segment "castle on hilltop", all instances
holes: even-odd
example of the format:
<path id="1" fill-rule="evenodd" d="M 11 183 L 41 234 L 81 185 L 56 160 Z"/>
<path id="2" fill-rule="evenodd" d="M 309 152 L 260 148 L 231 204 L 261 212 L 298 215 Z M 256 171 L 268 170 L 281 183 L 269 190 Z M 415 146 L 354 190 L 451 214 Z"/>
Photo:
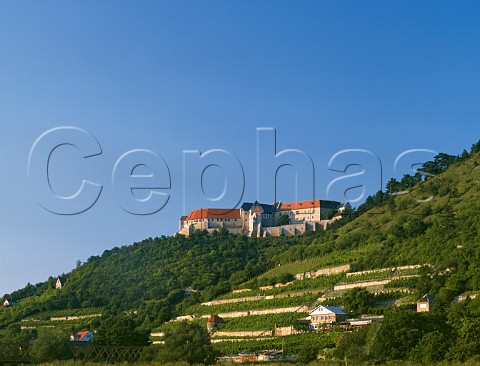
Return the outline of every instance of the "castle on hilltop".
<path id="1" fill-rule="evenodd" d="M 341 217 L 341 213 L 346 209 L 339 201 L 319 200 L 305 200 L 307 201 L 267 204 L 263 204 L 256 201 L 254 203 L 246 202 L 238 209 L 208 208 L 193 210 L 186 216 L 181 217 L 180 222 L 179 233 L 189 237 L 195 230 L 206 230 L 210 235 L 215 230 L 223 228 L 234 234 L 244 234 L 251 237 L 260 237 L 303 234 L 304 232 L 325 229 L 327 225 Z"/>

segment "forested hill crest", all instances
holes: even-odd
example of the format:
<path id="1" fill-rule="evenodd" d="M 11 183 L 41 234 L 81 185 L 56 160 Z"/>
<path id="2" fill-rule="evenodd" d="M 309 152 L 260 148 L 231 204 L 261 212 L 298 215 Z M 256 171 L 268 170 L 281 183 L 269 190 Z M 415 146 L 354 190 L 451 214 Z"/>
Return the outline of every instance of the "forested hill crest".
<path id="1" fill-rule="evenodd" d="M 480 236 L 478 232 L 480 225 L 480 144 L 476 143 L 469 153 L 465 152 L 456 158 L 445 154 L 437 156 L 437 160 L 423 165 L 429 174 L 426 179 L 414 176 L 403 181 L 390 180 L 387 185 L 388 192 L 379 192 L 350 215 L 331 226 L 328 230 L 299 236 L 254 239 L 220 232 L 209 238 L 201 231 L 188 238 L 182 236 L 150 238 L 138 243 L 105 251 L 101 256 L 95 256 L 66 275 L 67 281 L 61 290 L 52 289 L 52 280 L 14 292 L 6 297 L 19 301 L 18 305 L 0 312 L 0 328 L 27 316 L 44 311 L 79 308 L 102 307 L 107 311 L 138 309 L 142 322 L 147 325 L 166 320 L 178 313 L 189 302 L 207 301 L 248 281 L 256 281 L 258 276 L 274 266 L 313 257 L 324 257 L 323 265 L 351 263 L 353 270 L 357 270 L 409 264 L 432 263 L 435 272 L 449 271 L 438 283 L 425 285 L 425 290 L 448 291 L 453 294 L 480 289 Z M 204 292 L 188 297 L 183 295 L 186 288 Z M 409 189 L 409 194 L 393 194 Z"/>

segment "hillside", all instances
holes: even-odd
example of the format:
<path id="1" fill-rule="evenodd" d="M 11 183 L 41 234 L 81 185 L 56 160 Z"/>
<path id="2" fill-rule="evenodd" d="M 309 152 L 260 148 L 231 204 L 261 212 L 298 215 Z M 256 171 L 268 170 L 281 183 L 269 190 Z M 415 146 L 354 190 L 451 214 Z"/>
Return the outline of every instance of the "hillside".
<path id="1" fill-rule="evenodd" d="M 390 304 L 400 301 L 410 303 L 421 294 L 433 293 L 447 305 L 455 295 L 480 291 L 480 144 L 476 143 L 469 152 L 457 157 L 441 154 L 423 166 L 424 175 L 406 176 L 399 182 L 393 179 L 388 182 L 388 192 L 379 192 L 353 211 L 324 231 L 286 237 L 252 238 L 220 232 L 210 237 L 200 230 L 188 238 L 182 236 L 150 238 L 138 243 L 106 251 L 100 256 L 92 257 L 65 276 L 66 282 L 62 290 L 54 290 L 54 279 L 2 296 L 18 303 L 14 306 L 0 310 L 0 336 L 6 336 L 15 327 L 22 326 L 26 331 L 52 325 L 72 331 L 99 328 L 109 317 L 116 314 L 132 314 L 137 329 L 163 331 L 167 321 L 177 316 L 197 314 L 199 323 L 204 321 L 201 316 L 209 314 L 285 308 L 297 308 L 282 314 L 258 314 L 254 320 L 227 323 L 226 331 L 270 331 L 274 322 L 288 327 L 322 299 L 341 304 L 349 284 L 364 281 L 388 281 L 379 285 L 366 286 L 374 296 L 374 313 L 383 314 Z M 347 264 L 349 273 L 377 268 L 377 272 L 349 275 L 343 271 L 333 275 L 320 275 L 315 278 L 294 281 L 285 287 L 260 288 L 293 281 L 293 275 Z M 225 300 L 260 295 L 257 299 L 220 303 Z M 396 267 L 417 265 L 412 269 L 400 270 Z M 76 316 L 67 321 L 50 319 Z M 325 344 L 332 345 L 334 338 L 325 339 Z M 236 289 L 245 289 L 245 293 L 231 293 Z M 207 306 L 200 304 L 212 301 L 218 304 Z M 409 194 L 394 194 L 409 189 Z M 259 347 L 258 342 L 245 348 Z"/>

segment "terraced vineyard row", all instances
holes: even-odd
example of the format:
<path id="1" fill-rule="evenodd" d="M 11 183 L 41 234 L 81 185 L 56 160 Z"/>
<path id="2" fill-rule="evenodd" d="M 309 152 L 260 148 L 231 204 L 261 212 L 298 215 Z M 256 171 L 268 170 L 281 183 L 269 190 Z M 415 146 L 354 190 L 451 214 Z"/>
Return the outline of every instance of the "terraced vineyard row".
<path id="1" fill-rule="evenodd" d="M 281 337 L 269 337 L 265 339 L 260 338 L 256 339 L 242 340 L 225 342 L 213 343 L 213 347 L 223 354 L 230 355 L 237 354 L 241 352 L 252 352 L 260 349 L 281 350 L 283 347 L 285 354 L 297 354 L 302 351 L 306 344 L 313 344 L 319 351 L 328 348 L 334 348 L 335 342 L 341 335 L 340 333 L 306 333 L 297 335 Z"/>
<path id="2" fill-rule="evenodd" d="M 388 269 L 357 274 L 350 273 L 346 275 L 346 276 L 342 281 L 342 283 L 351 283 L 369 281 L 389 279 L 393 277 L 410 276 L 419 275 L 419 269 L 415 268 L 404 269 L 396 270 L 393 267 L 392 269 Z"/>
<path id="3" fill-rule="evenodd" d="M 266 272 L 258 277 L 259 280 L 265 278 L 270 278 L 285 274 L 296 274 L 304 272 L 314 271 L 319 269 L 324 268 L 347 264 L 355 261 L 358 257 L 366 255 L 374 251 L 379 245 L 370 245 L 350 250 L 337 250 L 321 256 L 314 257 L 299 261 L 289 263 L 275 267 Z"/>
<path id="4" fill-rule="evenodd" d="M 278 327 L 283 327 L 295 324 L 296 320 L 300 318 L 306 317 L 309 313 L 283 313 L 279 314 L 255 315 L 244 317 L 225 319 L 225 324 L 221 330 L 224 331 L 249 331 L 269 329 L 273 329 L 276 322 Z"/>
<path id="5" fill-rule="evenodd" d="M 195 305 L 187 309 L 187 313 L 190 314 L 202 315 L 209 314 L 214 314 L 230 312 L 254 310 L 259 310 L 273 308 L 291 307 L 298 306 L 307 305 L 316 299 L 319 296 L 308 294 L 303 296 L 280 298 L 276 298 L 269 300 L 262 300 L 246 302 L 233 303 L 211 306 Z"/>
<path id="6" fill-rule="evenodd" d="M 90 328 L 92 318 L 87 319 L 75 320 L 65 322 L 40 321 L 22 321 L 20 325 L 22 329 L 36 329 L 46 327 L 53 327 L 57 329 L 60 329 L 68 331 L 77 331 Z"/>
<path id="7" fill-rule="evenodd" d="M 301 290 L 322 290 L 327 289 L 346 278 L 344 273 L 329 276 L 325 275 L 321 275 L 315 278 L 308 278 L 301 280 L 295 280 L 286 286 L 273 288 L 268 290 L 252 289 L 252 291 L 241 293 L 231 293 L 220 296 L 218 299 L 226 299 L 243 298 L 241 297 L 260 295 L 265 296 L 274 295 Z"/>
<path id="8" fill-rule="evenodd" d="M 39 320 L 49 320 L 52 318 L 70 317 L 87 316 L 93 315 L 94 316 L 102 313 L 102 308 L 78 308 L 80 309 L 75 309 L 55 310 L 53 311 L 37 313 L 28 318 Z"/>

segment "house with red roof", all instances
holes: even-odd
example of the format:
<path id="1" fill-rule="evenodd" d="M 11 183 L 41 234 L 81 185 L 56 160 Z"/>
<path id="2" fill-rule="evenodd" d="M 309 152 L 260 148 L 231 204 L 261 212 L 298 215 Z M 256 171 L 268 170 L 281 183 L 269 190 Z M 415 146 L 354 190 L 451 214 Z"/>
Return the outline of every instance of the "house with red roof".
<path id="1" fill-rule="evenodd" d="M 222 228 L 227 229 L 230 233 L 239 234 L 243 233 L 243 227 L 240 209 L 220 208 L 205 208 L 203 209 L 192 210 L 187 216 L 182 216 L 180 223 L 180 228 L 179 232 L 188 236 L 195 230 L 206 230 L 211 234 L 214 230 L 218 230 Z"/>
<path id="2" fill-rule="evenodd" d="M 216 330 L 220 330 L 225 323 L 224 319 L 215 314 L 214 314 L 210 316 L 207 321 L 207 330 L 210 334 L 211 333 Z"/>
<path id="3" fill-rule="evenodd" d="M 94 337 L 94 335 L 89 331 L 82 331 L 80 332 L 79 332 L 74 335 L 70 336 L 70 340 L 76 342 L 87 342 L 91 341 Z"/>

